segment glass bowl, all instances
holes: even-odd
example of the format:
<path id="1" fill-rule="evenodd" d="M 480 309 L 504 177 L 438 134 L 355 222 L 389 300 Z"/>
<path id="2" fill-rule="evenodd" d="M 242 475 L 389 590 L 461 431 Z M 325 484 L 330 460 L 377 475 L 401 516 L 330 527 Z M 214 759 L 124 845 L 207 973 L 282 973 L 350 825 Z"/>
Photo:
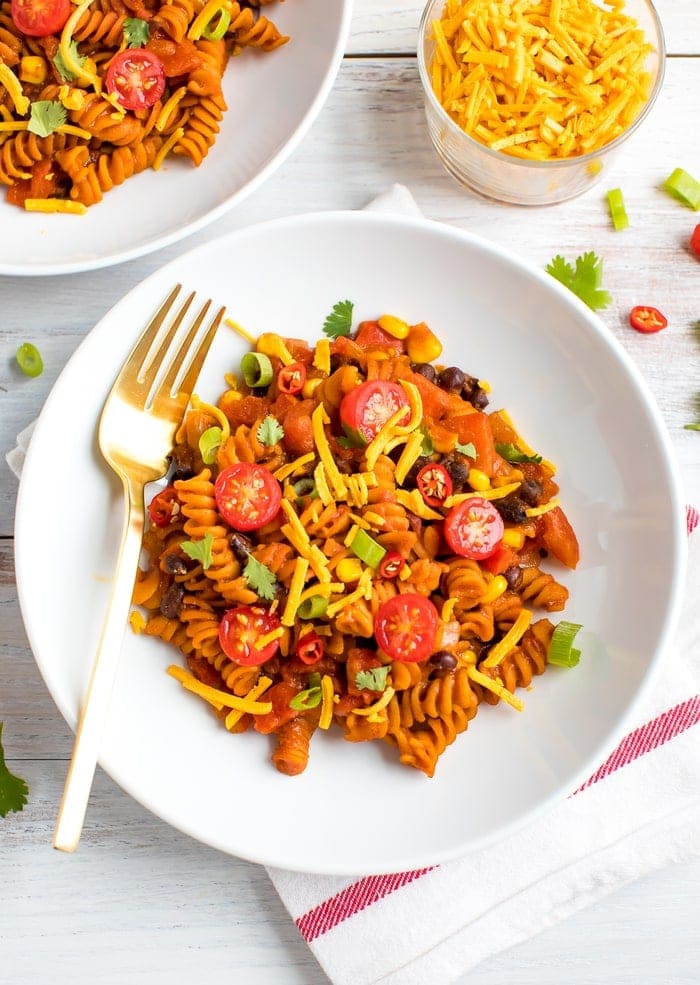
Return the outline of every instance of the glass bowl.
<path id="1" fill-rule="evenodd" d="M 600 180 L 611 165 L 617 153 L 647 117 L 659 94 L 664 77 L 665 49 L 664 33 L 658 13 L 650 0 L 627 0 L 624 13 L 635 18 L 654 50 L 649 54 L 645 67 L 651 76 L 649 97 L 638 117 L 623 133 L 603 147 L 589 153 L 570 158 L 539 161 L 524 160 L 493 150 L 465 133 L 449 116 L 439 103 L 433 91 L 430 78 L 430 67 L 435 43 L 430 37 L 432 21 L 440 17 L 446 0 L 428 0 L 420 22 L 417 56 L 429 133 L 434 146 L 447 171 L 462 184 L 486 197 L 507 203 L 532 206 L 553 204 L 572 198 L 586 191 Z"/>

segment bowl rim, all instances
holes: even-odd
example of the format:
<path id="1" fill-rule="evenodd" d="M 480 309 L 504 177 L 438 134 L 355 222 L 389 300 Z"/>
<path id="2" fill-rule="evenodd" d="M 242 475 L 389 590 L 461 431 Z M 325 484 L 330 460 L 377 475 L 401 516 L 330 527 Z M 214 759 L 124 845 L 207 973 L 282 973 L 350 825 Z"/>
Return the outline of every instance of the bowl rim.
<path id="1" fill-rule="evenodd" d="M 550 168 L 592 163 L 603 154 L 618 148 L 634 133 L 650 113 L 657 100 L 664 82 L 667 52 L 665 36 L 660 16 L 652 0 L 640 0 L 648 9 L 655 26 L 658 42 L 657 52 L 659 61 L 658 71 L 651 92 L 639 116 L 619 135 L 613 140 L 594 151 L 590 151 L 583 155 L 564 158 L 552 158 L 545 160 L 529 160 L 505 154 L 501 151 L 496 151 L 476 140 L 459 127 L 446 111 L 437 99 L 432 88 L 425 59 L 424 44 L 431 10 L 439 3 L 445 4 L 446 0 L 427 0 L 421 16 L 418 32 L 417 55 L 419 74 L 425 98 L 454 135 L 483 152 L 489 157 L 500 162 L 504 161 L 516 167 L 544 171 Z"/>

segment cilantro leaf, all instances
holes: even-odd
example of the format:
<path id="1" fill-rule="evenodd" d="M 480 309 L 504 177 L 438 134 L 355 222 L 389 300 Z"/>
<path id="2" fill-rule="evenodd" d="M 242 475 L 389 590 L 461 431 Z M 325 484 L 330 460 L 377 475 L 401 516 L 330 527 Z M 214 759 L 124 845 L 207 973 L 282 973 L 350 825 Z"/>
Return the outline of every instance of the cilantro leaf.
<path id="1" fill-rule="evenodd" d="M 258 439 L 262 444 L 270 446 L 276 444 L 283 438 L 285 433 L 283 428 L 279 421 L 272 415 L 267 415 L 258 427 L 256 434 Z"/>
<path id="2" fill-rule="evenodd" d="M 9 812 L 21 812 L 28 800 L 28 788 L 25 781 L 11 773 L 5 764 L 4 751 L 2 745 L 2 737 L 3 723 L 0 721 L 0 817 L 6 817 Z"/>
<path id="3" fill-rule="evenodd" d="M 126 18 L 124 22 L 123 31 L 128 48 L 138 48 L 144 46 L 148 41 L 150 37 L 150 30 L 148 22 L 139 18 Z"/>
<path id="4" fill-rule="evenodd" d="M 204 431 L 201 435 L 198 443 L 201 456 L 204 463 L 209 465 L 215 462 L 217 452 L 222 442 L 223 434 L 222 429 L 217 426 L 212 426 Z"/>
<path id="5" fill-rule="evenodd" d="M 390 667 L 387 665 L 374 668 L 370 670 L 358 671 L 355 676 L 355 684 L 358 689 L 365 689 L 373 691 L 384 691 L 386 687 L 387 677 Z"/>
<path id="6" fill-rule="evenodd" d="M 537 454 L 530 455 L 523 452 L 513 443 L 497 443 L 495 445 L 495 449 L 498 454 L 507 461 L 511 463 L 540 463 L 542 460 L 542 456 Z"/>
<path id="7" fill-rule="evenodd" d="M 53 62 L 61 78 L 65 82 L 69 82 L 74 81 L 77 77 L 66 65 L 59 49 L 53 59 Z M 71 39 L 69 43 L 69 49 L 76 62 L 82 67 L 86 60 L 86 56 L 80 55 L 75 39 Z"/>
<path id="8" fill-rule="evenodd" d="M 475 446 L 472 442 L 464 443 L 456 442 L 454 450 L 459 453 L 476 460 L 477 454 Z"/>
<path id="9" fill-rule="evenodd" d="M 423 438 L 421 446 L 421 456 L 431 456 L 434 452 L 434 445 L 431 434 L 424 428 L 420 428 Z"/>
<path id="10" fill-rule="evenodd" d="M 352 327 L 352 317 L 354 305 L 352 301 L 346 300 L 335 303 L 331 312 L 326 318 L 323 325 L 323 330 L 324 334 L 331 338 L 335 338 L 349 335 Z"/>
<path id="11" fill-rule="evenodd" d="M 212 554 L 213 536 L 209 531 L 202 540 L 194 541 L 184 541 L 179 545 L 186 555 L 192 559 L 200 562 L 205 570 L 211 566 L 212 562 Z"/>
<path id="12" fill-rule="evenodd" d="M 41 137 L 46 137 L 63 125 L 67 119 L 67 112 L 65 108 L 60 102 L 53 100 L 41 100 L 31 104 L 31 113 L 27 129 Z"/>
<path id="13" fill-rule="evenodd" d="M 346 449 L 361 448 L 365 448 L 368 443 L 362 434 L 358 431 L 347 428 L 345 434 L 337 438 L 337 443 L 342 447 Z"/>
<path id="14" fill-rule="evenodd" d="M 612 300 L 610 293 L 602 288 L 603 262 L 594 252 L 590 251 L 576 258 L 574 267 L 560 255 L 555 256 L 545 269 L 551 275 L 574 293 L 594 311 L 608 307 Z"/>
<path id="15" fill-rule="evenodd" d="M 275 597 L 277 583 L 274 573 L 265 565 L 250 555 L 243 571 L 244 576 L 250 588 L 257 593 L 259 597 L 268 601 L 272 601 Z"/>

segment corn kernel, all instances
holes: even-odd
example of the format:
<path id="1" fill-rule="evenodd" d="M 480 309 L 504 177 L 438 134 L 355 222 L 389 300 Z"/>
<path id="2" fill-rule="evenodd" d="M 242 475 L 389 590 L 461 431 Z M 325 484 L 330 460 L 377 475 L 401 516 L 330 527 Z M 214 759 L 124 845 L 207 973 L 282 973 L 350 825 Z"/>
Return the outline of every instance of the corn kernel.
<path id="1" fill-rule="evenodd" d="M 25 56 L 20 59 L 19 74 L 20 80 L 31 84 L 41 84 L 47 79 L 47 65 L 43 58 L 39 56 Z"/>
<path id="2" fill-rule="evenodd" d="M 338 564 L 336 568 L 335 573 L 339 580 L 347 584 L 358 581 L 362 573 L 362 566 L 360 561 L 355 558 L 344 558 Z"/>
<path id="3" fill-rule="evenodd" d="M 478 387 L 482 389 L 486 394 L 491 393 L 492 389 L 491 384 L 486 380 L 478 379 Z"/>
<path id="4" fill-rule="evenodd" d="M 480 604 L 487 604 L 493 602 L 502 595 L 506 591 L 508 584 L 504 576 L 498 574 L 490 582 L 480 600 Z"/>
<path id="5" fill-rule="evenodd" d="M 432 362 L 442 354 L 442 345 L 439 340 L 424 322 L 411 326 L 407 339 L 407 352 L 411 360 L 415 362 Z"/>
<path id="6" fill-rule="evenodd" d="M 482 471 L 475 468 L 469 469 L 468 478 L 468 483 L 475 491 L 485 491 L 491 488 L 490 478 Z"/>
<path id="7" fill-rule="evenodd" d="M 502 543 L 506 546 L 519 551 L 524 546 L 525 538 L 525 534 L 523 530 L 516 528 L 509 528 L 504 531 L 502 539 Z"/>
<path id="8" fill-rule="evenodd" d="M 302 396 L 305 398 L 310 398 L 318 387 L 323 381 L 319 378 L 314 378 L 312 379 L 307 379 L 302 388 Z"/>
<path id="9" fill-rule="evenodd" d="M 84 108 L 86 96 L 82 90 L 65 85 L 59 88 L 59 100 L 66 109 L 79 111 Z"/>
<path id="10" fill-rule="evenodd" d="M 406 322 L 391 315 L 383 315 L 378 320 L 379 326 L 386 332 L 395 338 L 402 340 L 408 337 L 409 331 L 409 326 Z"/>

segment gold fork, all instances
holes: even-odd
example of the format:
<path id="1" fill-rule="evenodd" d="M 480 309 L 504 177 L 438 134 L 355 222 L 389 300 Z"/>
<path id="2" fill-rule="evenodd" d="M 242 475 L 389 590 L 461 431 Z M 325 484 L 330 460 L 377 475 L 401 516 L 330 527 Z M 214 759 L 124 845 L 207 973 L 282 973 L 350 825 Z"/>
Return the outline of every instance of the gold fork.
<path id="1" fill-rule="evenodd" d="M 200 332 L 212 302 L 208 300 L 202 305 L 181 342 L 175 340 L 196 295 L 192 292 L 174 312 L 181 285 L 176 286 L 150 321 L 123 366 L 104 405 L 99 426 L 99 447 L 106 461 L 122 480 L 125 497 L 124 525 L 112 591 L 81 712 L 54 836 L 54 847 L 72 853 L 78 846 L 99 752 L 100 741 L 115 677 L 140 553 L 144 522 L 144 486 L 167 473 L 169 452 L 205 358 L 225 311 L 221 307 L 204 331 Z"/>

